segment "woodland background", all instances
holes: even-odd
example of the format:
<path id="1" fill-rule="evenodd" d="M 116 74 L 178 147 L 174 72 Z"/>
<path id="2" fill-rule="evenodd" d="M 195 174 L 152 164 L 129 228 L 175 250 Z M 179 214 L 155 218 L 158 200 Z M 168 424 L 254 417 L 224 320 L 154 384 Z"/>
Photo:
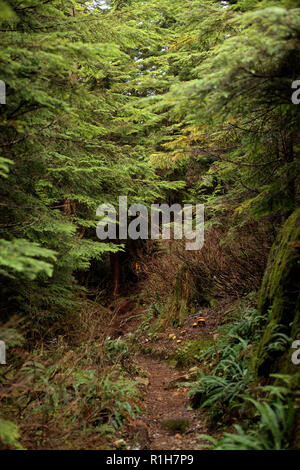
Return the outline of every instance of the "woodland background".
<path id="1" fill-rule="evenodd" d="M 299 193 L 300 107 L 291 103 L 292 82 L 300 78 L 300 8 L 297 0 L 241 0 L 224 2 L 209 0 L 115 0 L 104 2 L 45 0 L 0 0 L 0 79 L 6 83 L 7 103 L 0 106 L 0 280 L 0 338 L 7 343 L 7 365 L 0 368 L 0 439 L 2 448 L 113 448 L 113 436 L 140 413 L 141 393 L 132 377 L 138 375 L 130 358 L 138 345 L 134 335 L 124 342 L 115 338 L 110 329 L 126 311 L 143 316 L 139 327 L 154 335 L 170 326 L 176 328 L 201 308 L 219 310 L 221 329 L 214 340 L 205 347 L 177 349 L 182 362 L 207 364 L 190 386 L 193 406 L 205 408 L 213 423 L 226 434 L 211 439 L 213 448 L 274 449 L 299 448 L 299 402 L 300 368 L 291 361 L 291 343 L 299 337 Z M 206 221 L 205 246 L 200 252 L 186 252 L 184 242 L 100 242 L 96 237 L 96 208 L 103 202 L 117 206 L 119 195 L 128 195 L 128 203 L 204 203 Z"/>

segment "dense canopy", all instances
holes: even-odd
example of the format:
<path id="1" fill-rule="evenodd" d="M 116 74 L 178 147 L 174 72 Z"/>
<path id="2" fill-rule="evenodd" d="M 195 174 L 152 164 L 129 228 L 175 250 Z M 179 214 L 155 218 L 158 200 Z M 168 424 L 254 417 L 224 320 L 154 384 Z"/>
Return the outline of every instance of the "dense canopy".
<path id="1" fill-rule="evenodd" d="M 189 379 L 189 398 L 195 409 L 204 408 L 214 430 L 221 430 L 189 445 L 225 449 L 299 449 L 300 427 L 297 392 L 300 381 L 300 366 L 291 360 L 292 346 L 299 338 L 299 191 L 300 105 L 296 97 L 300 82 L 300 9 L 298 0 L 92 0 L 0 0 L 0 80 L 5 86 L 5 105 L 0 99 L 0 196 L 0 340 L 5 342 L 7 363 L 0 368 L 0 448 L 59 449 L 95 448 L 100 449 L 131 448 L 133 440 L 131 428 L 143 415 L 143 392 L 135 379 L 142 364 L 133 362 L 137 351 L 145 353 L 144 336 L 154 343 L 146 352 L 174 361 L 178 367 L 198 367 L 196 375 Z M 205 204 L 205 243 L 201 251 L 188 252 L 180 240 L 98 240 L 96 233 L 98 205 L 102 204 L 119 205 L 119 196 L 127 196 L 129 204 Z M 170 345 L 176 337 L 177 349 L 155 353 L 155 342 L 165 333 Z M 195 336 L 198 315 L 208 326 Z M 178 328 L 185 330 L 191 321 L 191 337 L 181 337 Z M 127 320 L 138 318 L 140 322 L 126 329 Z"/>

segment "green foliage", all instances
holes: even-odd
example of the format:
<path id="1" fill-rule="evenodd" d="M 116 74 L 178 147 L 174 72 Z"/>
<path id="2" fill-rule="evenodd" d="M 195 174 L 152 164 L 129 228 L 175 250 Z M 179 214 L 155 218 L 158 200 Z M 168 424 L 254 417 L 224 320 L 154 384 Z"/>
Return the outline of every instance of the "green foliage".
<path id="1" fill-rule="evenodd" d="M 53 271 L 53 267 L 50 263 L 40 260 L 39 258 L 47 258 L 53 261 L 56 260 L 54 251 L 40 247 L 37 243 L 29 242 L 24 239 L 17 239 L 10 241 L 4 240 L 0 240 L 0 248 L 1 252 L 0 261 L 0 274 L 11 278 L 16 272 L 31 280 L 35 279 L 39 273 L 44 273 L 48 276 L 51 276 Z"/>
<path id="2" fill-rule="evenodd" d="M 10 421 L 4 420 L 0 417 L 0 446 L 5 449 L 9 448 L 18 449 L 23 449 L 19 442 L 20 435 L 19 430 L 17 425 Z"/>
<path id="3" fill-rule="evenodd" d="M 121 359 L 124 359 L 128 354 L 128 346 L 126 342 L 121 340 L 121 336 L 115 340 L 114 340 L 109 337 L 107 337 L 104 344 L 104 351 L 108 360 L 112 361 L 114 363 L 119 363 Z"/>
<path id="4" fill-rule="evenodd" d="M 241 338 L 237 338 L 238 342 L 236 344 L 226 347 L 225 350 L 221 351 L 222 357 L 219 363 L 213 370 L 213 375 L 207 377 L 201 370 L 198 374 L 197 380 L 190 392 L 192 396 L 192 402 L 204 408 L 206 407 L 211 408 L 213 413 L 217 415 L 225 410 L 229 413 L 240 401 L 240 395 L 248 390 L 253 378 L 248 360 L 248 364 L 246 358 L 247 342 Z"/>
<path id="5" fill-rule="evenodd" d="M 88 411 L 90 421 L 96 425 L 106 422 L 115 429 L 119 428 L 126 417 L 134 417 L 139 410 L 137 403 L 139 394 L 136 384 L 116 371 L 111 371 L 98 382 L 100 378 L 96 369 L 77 369 L 66 374 L 63 382 L 54 378 L 57 371 L 56 365 L 46 367 L 40 362 L 27 361 L 22 367 L 21 371 L 26 378 L 26 386 L 30 388 L 33 395 L 38 391 L 43 393 L 43 402 L 39 404 L 39 409 L 34 408 L 39 400 L 38 396 L 30 406 L 33 413 L 41 414 L 48 419 L 53 419 L 59 412 L 64 415 L 65 422 L 81 421 Z M 71 414 L 69 408 L 71 403 L 77 403 Z"/>
<path id="6" fill-rule="evenodd" d="M 55 0 L 38 5 L 34 0 L 29 0 L 21 9 L 17 0 L 4 4 L 1 38 L 1 78 L 7 85 L 7 104 L 1 107 L 0 136 L 0 173 L 3 178 L 1 186 L 1 268 L 0 275 L 13 277 L 12 283 L 7 283 L 1 295 L 17 301 L 18 309 L 38 320 L 39 327 L 50 322 L 72 308 L 79 290 L 73 273 L 88 270 L 92 261 L 102 261 L 123 247 L 113 243 L 100 242 L 96 236 L 96 209 L 100 203 L 118 204 L 118 195 L 128 195 L 129 202 L 149 202 L 161 197 L 163 193 L 179 185 L 175 182 L 162 181 L 145 160 L 147 151 L 141 127 L 142 117 L 136 114 L 136 93 L 132 88 L 132 81 L 140 75 L 135 59 L 138 48 L 154 46 L 158 38 L 154 27 L 146 33 L 140 27 L 138 21 L 123 20 L 113 11 L 90 10 L 87 3 L 72 1 L 62 2 Z M 47 309 L 47 315 L 41 315 Z"/>
<path id="7" fill-rule="evenodd" d="M 197 380 L 192 386 L 190 393 L 192 405 L 206 408 L 213 421 L 223 425 L 232 423 L 236 432 L 224 432 L 223 436 L 219 439 L 204 435 L 198 436 L 211 442 L 215 450 L 276 450 L 290 448 L 292 443 L 292 436 L 296 421 L 296 414 L 298 407 L 295 386 L 295 376 L 286 374 L 275 374 L 270 377 L 274 382 L 269 385 L 261 386 L 256 381 L 255 365 L 254 361 L 258 343 L 261 338 L 265 327 L 266 317 L 259 315 L 258 310 L 246 309 L 241 316 L 240 320 L 221 328 L 219 334 L 220 338 L 216 346 L 202 354 L 202 358 L 211 361 L 218 359 L 217 364 L 213 367 L 211 375 L 206 375 L 203 371 L 199 371 Z M 276 331 L 272 334 L 272 341 L 269 346 L 273 350 L 281 352 L 286 349 L 286 344 L 290 339 L 285 335 Z M 243 426 L 234 423 L 236 419 L 243 421 Z M 239 332 L 243 337 L 238 336 Z"/>
<path id="8" fill-rule="evenodd" d="M 153 303 L 149 306 L 149 314 L 151 314 L 151 316 L 157 317 L 161 315 L 163 312 L 164 306 L 159 298 L 158 301 Z"/>
<path id="9" fill-rule="evenodd" d="M 267 378 L 272 369 L 281 369 L 291 338 L 295 339 L 299 329 L 298 261 L 299 217 L 299 144 L 300 108 L 291 102 L 291 83 L 300 77 L 300 11 L 297 0 L 241 0 L 225 2 L 210 0 L 117 0 L 108 2 L 108 9 L 80 1 L 0 0 L 0 77 L 6 84 L 6 105 L 0 105 L 0 176 L 1 180 L 0 271 L 1 318 L 6 322 L 16 314 L 26 321 L 29 356 L 18 373 L 20 396 L 4 400 L 7 408 L 13 404 L 45 422 L 61 422 L 64 430 L 75 422 L 88 433 L 99 425 L 99 434 L 107 435 L 139 410 L 137 388 L 117 366 L 129 356 L 128 343 L 108 338 L 101 346 L 107 358 L 97 357 L 97 341 L 82 353 L 85 363 L 79 365 L 69 349 L 65 365 L 47 362 L 39 345 L 34 353 L 34 339 L 47 336 L 52 327 L 59 332 L 70 312 L 79 312 L 90 280 L 83 274 L 106 271 L 110 254 L 127 249 L 125 244 L 98 241 L 95 233 L 97 206 L 103 202 L 118 206 L 118 195 L 127 195 L 129 203 L 177 202 L 206 203 L 206 225 L 229 227 L 228 239 L 255 217 L 266 228 L 265 235 L 277 236 L 260 291 L 258 310 L 244 309 L 235 323 L 222 329 L 215 344 L 202 353 L 197 342 L 186 345 L 178 351 L 178 361 L 199 360 L 210 369 L 211 376 L 200 374 L 192 389 L 193 398 L 218 417 L 237 412 L 259 423 L 248 434 L 239 426 L 234 437 L 226 433 L 219 448 L 287 448 L 292 412 L 284 390 L 256 387 L 256 372 Z M 139 330 L 144 331 L 153 317 L 157 318 L 152 330 L 164 329 L 167 324 L 178 326 L 193 309 L 198 287 L 183 258 L 177 273 L 172 294 L 152 304 Z M 5 446 L 18 448 L 19 434 L 14 423 L 0 419 L 0 437 Z M 9 347 L 20 346 L 24 338 L 7 325 L 0 334 L 9 338 Z M 223 284 L 222 276 L 210 272 L 211 286 Z M 276 397 L 274 403 L 260 400 L 259 393 Z M 37 445 L 46 440 L 42 430 Z M 242 398 L 252 391 L 256 399 Z M 111 366 L 100 372 L 100 363 Z M 59 347 L 60 361 L 66 351 Z"/>
<path id="10" fill-rule="evenodd" d="M 290 399 L 286 400 L 282 396 L 282 387 L 278 387 L 278 390 L 273 386 L 273 396 L 276 391 L 277 398 L 270 403 L 266 400 L 261 402 L 248 397 L 244 398 L 248 401 L 255 407 L 254 412 L 254 419 L 256 423 L 253 428 L 247 431 L 243 429 L 240 425 L 234 425 L 236 433 L 231 433 L 225 432 L 222 438 L 218 440 L 212 438 L 208 436 L 198 436 L 210 440 L 213 444 L 213 449 L 218 450 L 283 450 L 289 447 L 291 431 L 293 428 L 295 413 L 295 408 Z M 287 394 L 289 389 L 284 388 Z M 281 394 L 281 399 L 277 396 Z M 266 389 L 265 386 L 262 390 Z"/>
<path id="11" fill-rule="evenodd" d="M 137 414 L 141 412 L 141 411 L 137 404 L 139 393 L 137 388 L 138 382 L 134 382 L 121 376 L 116 380 L 115 375 L 110 374 L 105 378 L 101 385 L 102 395 L 102 401 L 103 405 L 110 410 L 111 416 L 109 419 L 109 423 L 116 429 L 122 425 L 124 418 L 128 417 L 135 418 Z"/>
<path id="12" fill-rule="evenodd" d="M 299 225 L 299 210 L 297 208 L 287 220 L 280 231 L 270 253 L 268 265 L 266 270 L 260 292 L 258 308 L 262 314 L 269 313 L 268 318 L 268 325 L 260 342 L 257 361 L 257 367 L 259 375 L 266 375 L 271 371 L 276 371 L 276 359 L 283 355 L 291 341 L 297 338 L 300 324 L 299 309 L 299 264 L 298 255 Z"/>
<path id="13" fill-rule="evenodd" d="M 170 92 L 160 98 L 160 108 L 169 107 L 168 118 L 181 123 L 176 133 L 171 132 L 168 141 L 160 155 L 160 161 L 182 164 L 188 159 L 188 167 L 197 169 L 195 176 L 196 183 L 192 187 L 191 196 L 203 198 L 211 206 L 221 209 L 236 209 L 237 223 L 252 216 L 259 217 L 276 213 L 287 215 L 296 206 L 295 177 L 299 163 L 296 157 L 298 146 L 299 108 L 291 102 L 291 85 L 294 79 L 299 76 L 299 10 L 293 2 L 237 2 L 238 6 L 224 8 L 219 4 L 209 5 L 209 2 L 192 2 L 190 16 L 183 14 L 183 28 L 186 36 L 188 20 L 195 26 L 193 37 L 177 40 L 178 50 L 182 58 L 188 50 L 188 66 L 192 75 L 173 85 Z M 194 50 L 199 54 L 195 60 Z"/>
<path id="14" fill-rule="evenodd" d="M 255 309 L 244 307 L 244 310 L 239 313 L 240 318 L 234 322 L 220 328 L 218 335 L 218 341 L 212 346 L 200 354 L 200 362 L 204 365 L 210 364 L 211 375 L 207 375 L 203 371 L 199 371 L 197 379 L 191 386 L 190 395 L 193 406 L 198 407 L 208 408 L 212 417 L 218 419 L 225 414 L 229 415 L 239 409 L 242 413 L 244 400 L 241 396 L 250 391 L 255 378 L 253 363 L 251 356 L 253 349 L 253 344 L 260 338 L 262 331 L 262 318 Z M 215 365 L 213 361 L 218 361 Z"/>
<path id="15" fill-rule="evenodd" d="M 211 346 L 212 341 L 210 337 L 197 340 L 191 340 L 182 344 L 178 349 L 174 355 L 174 359 L 176 360 L 176 365 L 179 367 L 186 367 L 197 364 L 201 364 L 202 357 L 204 352 Z"/>
<path id="16" fill-rule="evenodd" d="M 0 327 L 0 340 L 4 341 L 7 349 L 16 347 L 17 346 L 21 346 L 25 343 L 25 339 L 22 334 L 14 328 L 11 328 L 3 326 L 5 327 Z"/>

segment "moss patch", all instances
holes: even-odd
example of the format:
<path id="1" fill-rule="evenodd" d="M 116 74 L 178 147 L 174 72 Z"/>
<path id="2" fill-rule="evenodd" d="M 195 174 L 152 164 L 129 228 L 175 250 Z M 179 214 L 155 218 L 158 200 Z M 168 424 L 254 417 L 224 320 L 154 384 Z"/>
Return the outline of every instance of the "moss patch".
<path id="1" fill-rule="evenodd" d="M 162 426 L 166 429 L 170 431 L 176 432 L 183 433 L 188 429 L 190 422 L 189 424 L 189 420 L 185 419 L 167 419 L 169 420 L 165 420 L 162 422 Z"/>
<path id="2" fill-rule="evenodd" d="M 185 267 L 181 266 L 177 274 L 172 294 L 167 297 L 162 312 L 152 327 L 152 331 L 163 331 L 167 326 L 176 327 L 181 326 L 188 314 L 193 313 L 193 299 L 195 298 L 196 292 L 193 279 L 191 275 Z"/>
<path id="3" fill-rule="evenodd" d="M 258 348 L 256 365 L 258 375 L 267 377 L 272 372 L 278 370 L 279 362 L 278 362 L 283 355 L 282 351 L 278 352 L 272 352 L 267 347 L 271 344 L 274 331 L 278 331 L 283 328 L 282 332 L 290 336 L 294 339 L 299 334 L 300 326 L 300 311 L 299 280 L 300 276 L 299 263 L 300 250 L 299 249 L 300 227 L 300 209 L 297 209 L 287 220 L 279 233 L 271 250 L 267 267 L 260 291 L 258 306 L 259 312 L 263 315 L 269 315 L 265 331 Z"/>
<path id="4" fill-rule="evenodd" d="M 195 364 L 199 364 L 200 358 L 201 353 L 210 347 L 213 343 L 210 337 L 197 340 L 192 340 L 185 343 L 177 350 L 173 356 L 173 360 L 175 358 L 177 367 L 187 367 Z"/>

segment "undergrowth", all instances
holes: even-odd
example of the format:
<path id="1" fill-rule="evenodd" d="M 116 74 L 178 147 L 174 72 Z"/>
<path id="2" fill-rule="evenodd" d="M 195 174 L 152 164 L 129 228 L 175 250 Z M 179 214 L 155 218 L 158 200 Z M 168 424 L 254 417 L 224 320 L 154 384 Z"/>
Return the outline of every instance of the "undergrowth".
<path id="1" fill-rule="evenodd" d="M 139 406 L 141 397 L 137 382 L 132 377 L 134 364 L 127 364 L 127 348 L 124 343 L 106 336 L 108 331 L 109 323 L 106 312 L 101 311 L 90 302 L 87 309 L 74 318 L 72 328 L 57 336 L 53 336 L 29 352 L 25 346 L 20 346 L 20 335 L 16 335 L 17 340 L 12 340 L 12 347 L 9 353 L 9 365 L 1 369 L 0 382 L 1 413 L 0 420 L 0 440 L 2 448 L 51 449 L 103 449 L 111 447 L 111 438 L 121 426 L 141 412 Z"/>
<path id="2" fill-rule="evenodd" d="M 196 408 L 200 407 L 206 409 L 211 424 L 218 425 L 220 429 L 228 427 L 220 440 L 202 434 L 200 437 L 212 442 L 212 448 L 217 450 L 244 449 L 270 450 L 285 449 L 289 448 L 291 440 L 290 436 L 293 429 L 295 414 L 298 407 L 297 391 L 292 388 L 293 376 L 286 374 L 272 374 L 269 380 L 271 384 L 265 385 L 259 383 L 255 373 L 254 360 L 258 342 L 262 334 L 266 319 L 258 314 L 257 310 L 250 308 L 244 308 L 237 319 L 231 323 L 220 328 L 216 336 L 216 343 L 201 354 L 201 358 L 206 371 L 199 371 L 197 379 L 191 386 L 190 397 L 192 405 Z M 276 350 L 284 348 L 291 340 L 278 328 L 273 333 L 270 347 Z"/>

